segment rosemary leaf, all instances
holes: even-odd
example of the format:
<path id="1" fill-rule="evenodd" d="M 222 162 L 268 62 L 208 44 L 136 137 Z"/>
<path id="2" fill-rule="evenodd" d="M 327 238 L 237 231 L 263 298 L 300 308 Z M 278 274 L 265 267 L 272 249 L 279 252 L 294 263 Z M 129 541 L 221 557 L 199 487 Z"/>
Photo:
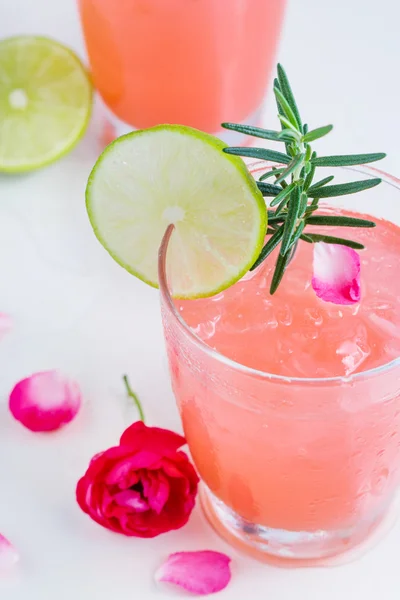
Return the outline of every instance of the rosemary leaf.
<path id="1" fill-rule="evenodd" d="M 300 200 L 300 189 L 297 185 L 291 193 L 290 203 L 289 202 L 287 215 L 284 224 L 284 231 L 281 246 L 280 253 L 282 256 L 286 255 L 290 244 L 293 233 L 295 229 L 299 212 Z"/>
<path id="2" fill-rule="evenodd" d="M 298 129 L 292 124 L 290 120 L 283 115 L 279 114 L 278 116 L 282 124 L 284 125 L 296 133 L 298 133 Z"/>
<path id="3" fill-rule="evenodd" d="M 304 187 L 305 190 L 308 190 L 309 186 L 310 186 L 314 176 L 316 167 L 315 166 L 312 162 L 310 170 L 307 175 L 305 180 Z M 309 164 L 310 166 L 310 163 L 306 163 Z"/>
<path id="4" fill-rule="evenodd" d="M 279 254 L 276 264 L 275 269 L 270 288 L 270 294 L 273 295 L 276 291 L 282 279 L 287 265 L 289 261 L 291 256 L 291 252 L 287 252 L 285 255 Z"/>
<path id="5" fill-rule="evenodd" d="M 280 136 L 281 132 L 270 130 L 263 129 L 255 126 L 238 124 L 228 122 L 220 124 L 223 128 L 259 138 L 266 139 L 274 141 L 283 141 Z"/>
<path id="6" fill-rule="evenodd" d="M 279 88 L 274 87 L 274 91 L 276 98 L 276 100 L 281 106 L 285 116 L 296 130 L 299 130 L 299 125 L 297 121 L 296 117 L 291 107 L 283 94 Z"/>
<path id="7" fill-rule="evenodd" d="M 280 226 L 275 232 L 272 236 L 267 242 L 263 248 L 257 260 L 251 268 L 250 271 L 251 271 L 258 267 L 278 245 L 283 235 L 284 227 Z"/>
<path id="8" fill-rule="evenodd" d="M 312 149 L 310 145 L 308 144 L 306 144 L 306 149 L 305 160 L 308 164 L 308 161 L 310 161 L 312 153 Z M 310 166 L 309 164 L 308 166 Z"/>
<path id="9" fill-rule="evenodd" d="M 278 205 L 276 210 L 275 212 L 275 216 L 277 217 L 281 215 L 286 207 L 287 204 L 289 200 L 289 197 L 286 197 L 286 198 L 282 200 L 280 204 Z M 284 221 L 284 216 L 283 219 Z"/>
<path id="10" fill-rule="evenodd" d="M 386 153 L 374 153 L 370 154 L 346 155 L 325 156 L 317 157 L 311 161 L 317 166 L 347 166 L 364 164 L 374 162 L 382 159 L 386 157 Z"/>
<path id="11" fill-rule="evenodd" d="M 302 124 L 300 116 L 294 96 L 285 71 L 282 66 L 283 65 L 278 64 L 277 69 L 278 74 L 279 88 L 283 95 L 286 99 L 292 110 L 296 118 L 297 123 L 300 130 L 302 130 Z"/>
<path id="12" fill-rule="evenodd" d="M 256 158 L 264 160 L 286 164 L 289 164 L 292 158 L 286 154 L 272 150 L 267 149 L 263 148 L 255 148 L 251 147 L 247 148 L 241 147 L 227 147 L 222 150 L 226 153 L 234 155 Z"/>
<path id="13" fill-rule="evenodd" d="M 277 78 L 274 78 L 274 80 L 273 84 L 274 88 L 281 89 L 280 86 L 280 84 Z M 277 103 L 277 107 L 279 116 L 282 117 L 284 116 L 283 111 L 279 103 Z M 289 143 L 287 142 L 285 142 L 285 146 L 286 152 L 287 154 L 289 151 Z M 283 131 L 285 131 L 285 129 L 282 123 L 281 122 L 282 130 Z M 299 132 L 295 132 L 296 134 Z M 291 128 L 287 129 L 290 130 L 290 129 Z"/>
<path id="14" fill-rule="evenodd" d="M 310 187 L 308 191 L 313 191 L 325 185 L 330 182 L 334 179 L 334 176 L 329 176 L 319 181 Z"/>
<path id="15" fill-rule="evenodd" d="M 285 167 L 278 168 L 274 167 L 271 170 L 266 173 L 263 174 L 259 179 L 259 181 L 263 181 L 267 179 L 278 175 L 285 170 Z"/>
<path id="16" fill-rule="evenodd" d="M 335 197 L 359 192 L 360 191 L 375 187 L 376 185 L 380 184 L 382 180 L 380 178 L 368 179 L 370 180 L 357 181 L 348 183 L 322 187 L 315 190 L 311 192 L 311 187 L 307 192 L 310 197 L 316 197 L 320 198 Z"/>
<path id="17" fill-rule="evenodd" d="M 356 218 L 344 216 L 337 215 L 314 215 L 309 217 L 308 217 L 306 221 L 308 225 L 335 226 L 349 227 L 364 228 L 371 228 L 377 225 L 372 221 Z"/>
<path id="18" fill-rule="evenodd" d="M 299 142 L 300 140 L 300 133 L 296 132 L 291 129 L 284 129 L 278 134 L 280 140 L 290 141 L 295 140 L 293 141 Z"/>
<path id="19" fill-rule="evenodd" d="M 283 189 L 275 185 L 266 183 L 260 181 L 256 181 L 258 189 L 262 192 L 263 196 L 274 197 L 278 195 L 282 190 Z"/>
<path id="20" fill-rule="evenodd" d="M 326 135 L 333 129 L 333 125 L 328 125 L 326 126 L 320 127 L 310 131 L 303 136 L 302 141 L 305 142 L 310 142 L 318 139 Z"/>
<path id="21" fill-rule="evenodd" d="M 340 244 L 356 249 L 362 249 L 363 245 L 358 242 L 334 235 L 330 236 L 323 233 L 308 233 L 306 227 L 320 226 L 349 227 L 375 227 L 375 222 L 336 214 L 320 215 L 318 211 L 320 199 L 341 196 L 367 190 L 381 183 L 381 179 L 377 178 L 334 185 L 328 185 L 335 178 L 331 175 L 313 183 L 317 166 L 349 166 L 378 161 L 386 156 L 382 153 L 350 155 L 317 156 L 316 152 L 312 150 L 311 143 L 332 131 L 332 125 L 327 125 L 310 131 L 306 123 L 303 125 L 287 76 L 282 66 L 278 64 L 278 77 L 274 79 L 274 88 L 281 131 L 265 130 L 259 127 L 224 122 L 223 127 L 241 133 L 273 141 L 282 141 L 285 145 L 285 153 L 263 148 L 225 148 L 224 152 L 233 155 L 271 161 L 278 164 L 262 176 L 256 183 L 263 196 L 271 198 L 268 214 L 268 226 L 266 234 L 269 238 L 252 269 L 256 268 L 274 249 L 280 246 L 270 289 L 271 295 L 275 292 L 281 281 L 285 271 L 297 249 L 299 239 L 307 243 L 323 242 Z"/>
<path id="22" fill-rule="evenodd" d="M 360 243 L 350 240 L 343 238 L 332 236 L 320 234 L 314 234 L 308 233 L 307 236 L 313 243 L 319 242 L 323 242 L 333 244 L 344 245 L 354 249 L 358 249 L 360 250 L 364 249 L 364 245 Z"/>
<path id="23" fill-rule="evenodd" d="M 301 221 L 296 230 L 294 233 L 289 246 L 288 251 L 289 252 L 298 241 L 301 236 L 306 225 L 305 221 Z"/>
<path id="24" fill-rule="evenodd" d="M 285 188 L 271 201 L 270 206 L 272 207 L 277 205 L 278 204 L 289 195 L 296 185 L 296 183 L 292 182 Z"/>
<path id="25" fill-rule="evenodd" d="M 276 215 L 276 211 L 268 211 L 268 224 L 270 224 L 278 222 L 282 222 L 285 220 L 284 216 L 279 215 L 281 216 Z"/>
<path id="26" fill-rule="evenodd" d="M 308 234 L 302 233 L 302 235 L 300 235 L 300 239 L 308 243 L 313 243 L 313 241 Z"/>
<path id="27" fill-rule="evenodd" d="M 276 183 L 279 183 L 288 177 L 303 161 L 304 157 L 304 153 L 301 153 L 296 156 L 293 159 L 289 164 L 285 171 L 277 178 Z"/>
<path id="28" fill-rule="evenodd" d="M 299 217 L 302 217 L 304 214 L 307 208 L 308 204 L 308 197 L 306 192 L 301 192 L 299 210 Z"/>

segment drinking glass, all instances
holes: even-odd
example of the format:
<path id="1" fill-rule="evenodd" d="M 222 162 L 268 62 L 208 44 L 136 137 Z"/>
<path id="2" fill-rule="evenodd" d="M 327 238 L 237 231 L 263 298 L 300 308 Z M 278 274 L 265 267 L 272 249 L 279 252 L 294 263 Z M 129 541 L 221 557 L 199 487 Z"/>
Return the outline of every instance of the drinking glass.
<path id="1" fill-rule="evenodd" d="M 173 232 L 170 225 L 159 253 L 159 274 L 162 316 L 172 384 L 190 451 L 202 481 L 201 501 L 206 515 L 217 532 L 237 546 L 257 556 L 294 564 L 312 564 L 343 553 L 366 542 L 386 522 L 400 483 L 400 357 L 377 368 L 343 377 L 311 378 L 278 376 L 236 363 L 205 344 L 184 321 L 171 294 L 167 280 L 167 250 L 169 237 Z M 400 180 L 370 167 L 336 170 L 338 183 L 354 179 L 353 169 L 367 176 L 381 176 L 384 182 L 376 189 L 346 198 L 342 204 L 352 210 L 385 218 L 399 225 Z M 256 176 L 265 171 L 265 163 L 250 166 Z M 341 206 L 339 197 L 334 205 Z"/>
<path id="2" fill-rule="evenodd" d="M 78 0 L 85 39 L 94 83 L 109 112 L 117 136 L 136 128 L 141 129 L 163 123 L 177 123 L 193 127 L 225 137 L 228 143 L 240 142 L 241 135 L 221 130 L 221 122 L 228 121 L 257 125 L 266 85 L 272 71 L 286 0 Z"/>

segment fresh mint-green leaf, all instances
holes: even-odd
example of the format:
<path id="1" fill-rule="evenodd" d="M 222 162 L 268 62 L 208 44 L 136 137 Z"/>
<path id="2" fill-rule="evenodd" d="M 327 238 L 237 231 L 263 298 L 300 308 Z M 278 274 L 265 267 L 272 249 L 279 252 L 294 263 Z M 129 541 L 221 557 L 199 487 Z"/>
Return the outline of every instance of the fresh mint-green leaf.
<path id="1" fill-rule="evenodd" d="M 298 130 L 285 115 L 281 115 L 279 114 L 278 116 L 283 126 L 287 127 L 296 133 L 298 133 Z"/>
<path id="2" fill-rule="evenodd" d="M 284 115 L 290 122 L 295 129 L 299 131 L 299 125 L 297 121 L 296 117 L 291 107 L 286 99 L 280 89 L 275 87 L 274 89 L 274 93 L 276 97 L 276 101 L 281 105 Z"/>
<path id="3" fill-rule="evenodd" d="M 281 90 L 280 85 L 278 78 L 274 78 L 273 87 Z M 279 103 L 277 103 L 278 115 L 280 116 L 284 116 L 283 113 L 283 111 Z M 286 153 L 290 152 L 289 151 L 289 143 L 287 142 L 285 142 Z M 282 130 L 286 129 L 285 128 L 282 122 L 281 123 Z M 296 130 L 296 134 L 298 133 Z"/>
<path id="4" fill-rule="evenodd" d="M 279 134 L 279 139 L 289 143 L 293 141 L 297 142 L 300 141 L 300 135 L 296 132 L 291 129 L 283 129 Z"/>
<path id="5" fill-rule="evenodd" d="M 287 168 L 283 171 L 281 175 L 277 178 L 276 183 L 279 183 L 288 177 L 294 171 L 300 166 L 304 159 L 304 153 L 301 153 L 296 156 L 293 159 L 289 164 Z"/>
<path id="6" fill-rule="evenodd" d="M 302 193 L 301 191 L 299 210 L 299 216 L 302 216 L 306 210 L 307 209 L 308 199 L 307 193 L 303 191 Z"/>
<path id="7" fill-rule="evenodd" d="M 318 139 L 326 135 L 333 129 L 333 125 L 328 125 L 326 126 L 320 127 L 310 131 L 303 136 L 303 142 L 310 142 Z"/>
<path id="8" fill-rule="evenodd" d="M 277 69 L 278 74 L 279 88 L 283 95 L 286 99 L 290 106 L 296 118 L 297 123 L 300 131 L 302 131 L 302 122 L 300 116 L 294 96 L 286 73 L 281 64 L 278 64 Z"/>
<path id="9" fill-rule="evenodd" d="M 304 185 L 304 189 L 307 191 L 309 187 L 310 186 L 314 176 L 316 168 L 314 164 L 310 163 L 306 163 L 309 165 L 310 165 L 310 169 L 306 177 Z"/>

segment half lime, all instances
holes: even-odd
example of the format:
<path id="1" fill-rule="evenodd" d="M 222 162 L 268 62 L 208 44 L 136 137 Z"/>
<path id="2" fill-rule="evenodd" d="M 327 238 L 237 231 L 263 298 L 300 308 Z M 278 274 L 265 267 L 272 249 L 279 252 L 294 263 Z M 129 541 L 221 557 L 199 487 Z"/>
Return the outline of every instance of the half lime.
<path id="1" fill-rule="evenodd" d="M 17 36 L 0 41 L 0 171 L 9 172 L 22 172 L 35 169 L 52 162 L 70 150 L 84 134 L 90 117 L 92 101 L 92 86 L 86 70 L 77 56 L 66 47 L 48 38 L 32 36 Z"/>
<path id="2" fill-rule="evenodd" d="M 175 225 L 168 251 L 168 275 L 173 295 L 180 298 L 197 298 L 213 295 L 228 287 L 243 276 L 254 263 L 260 252 L 265 237 L 267 214 L 264 200 L 241 158 L 223 153 L 225 144 L 212 136 L 190 128 L 176 125 L 162 125 L 150 129 L 131 133 L 117 139 L 107 147 L 96 163 L 89 178 L 86 193 L 87 211 L 96 236 L 113 258 L 128 271 L 154 287 L 158 287 L 157 264 L 158 250 L 163 236 L 169 224 Z"/>

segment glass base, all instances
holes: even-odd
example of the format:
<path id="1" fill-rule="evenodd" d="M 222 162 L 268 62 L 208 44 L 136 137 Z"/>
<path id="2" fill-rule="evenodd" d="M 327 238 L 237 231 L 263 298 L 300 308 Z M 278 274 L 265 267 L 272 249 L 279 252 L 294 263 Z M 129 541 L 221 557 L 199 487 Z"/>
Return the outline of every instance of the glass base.
<path id="1" fill-rule="evenodd" d="M 136 128 L 122 121 L 112 113 L 112 112 L 104 103 L 100 97 L 99 99 L 102 109 L 105 114 L 108 124 L 107 130 L 105 134 L 105 143 L 110 143 L 112 140 L 135 130 Z M 221 129 L 222 130 L 212 133 L 214 135 L 222 140 L 230 146 L 245 145 L 251 142 L 252 138 L 246 135 L 233 131 Z M 262 107 L 259 107 L 256 111 L 243 120 L 242 124 L 257 126 L 260 126 L 262 111 Z"/>
<path id="2" fill-rule="evenodd" d="M 310 566 L 333 566 L 349 562 L 357 558 L 375 545 L 392 526 L 398 515 L 398 500 L 394 503 L 389 510 L 380 513 L 368 521 L 362 521 L 352 528 L 341 530 L 329 531 L 319 530 L 311 532 L 301 531 L 291 531 L 271 528 L 246 521 L 212 494 L 206 486 L 202 484 L 200 495 L 203 510 L 208 520 L 217 533 L 235 547 L 260 560 L 281 566 L 291 567 Z"/>

